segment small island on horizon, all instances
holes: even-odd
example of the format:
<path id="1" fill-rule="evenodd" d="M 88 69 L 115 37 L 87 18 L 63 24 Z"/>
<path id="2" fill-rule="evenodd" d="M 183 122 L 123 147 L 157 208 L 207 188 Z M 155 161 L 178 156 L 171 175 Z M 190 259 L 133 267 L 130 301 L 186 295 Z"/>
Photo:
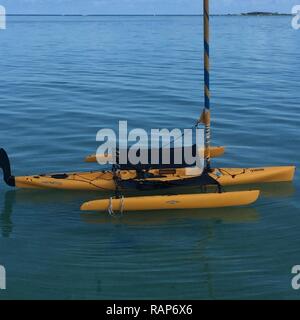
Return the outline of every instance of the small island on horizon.
<path id="1" fill-rule="evenodd" d="M 285 13 L 271 12 L 267 12 L 253 11 L 255 12 L 241 13 L 242 16 L 276 16 L 289 15 L 291 14 Z"/>

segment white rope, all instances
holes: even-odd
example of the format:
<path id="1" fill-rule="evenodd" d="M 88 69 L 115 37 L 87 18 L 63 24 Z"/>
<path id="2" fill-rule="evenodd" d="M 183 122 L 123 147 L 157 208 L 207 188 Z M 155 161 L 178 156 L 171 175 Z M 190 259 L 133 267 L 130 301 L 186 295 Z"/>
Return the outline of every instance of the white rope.
<path id="1" fill-rule="evenodd" d="M 113 199 L 114 198 L 110 197 L 109 200 L 108 212 L 110 216 L 116 216 L 115 212 L 113 210 Z M 120 214 L 123 214 L 124 210 L 124 197 L 123 195 L 120 199 Z"/>
<path id="2" fill-rule="evenodd" d="M 109 199 L 109 201 L 108 212 L 110 216 L 114 216 L 113 206 L 112 201 L 113 200 L 111 196 Z"/>
<path id="3" fill-rule="evenodd" d="M 120 200 L 121 204 L 120 209 L 120 214 L 123 214 L 124 210 L 124 196 L 122 196 Z"/>

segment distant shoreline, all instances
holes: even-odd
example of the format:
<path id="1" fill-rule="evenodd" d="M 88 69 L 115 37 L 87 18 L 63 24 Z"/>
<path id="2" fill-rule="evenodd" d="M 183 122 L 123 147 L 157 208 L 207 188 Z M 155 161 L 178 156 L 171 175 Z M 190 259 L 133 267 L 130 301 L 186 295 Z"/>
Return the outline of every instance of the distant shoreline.
<path id="1" fill-rule="evenodd" d="M 36 16 L 65 17 L 82 17 L 89 16 L 87 17 L 100 16 L 164 16 L 162 17 L 168 16 L 172 17 L 173 16 L 204 16 L 201 14 L 5 14 L 8 16 Z M 287 13 L 279 13 L 257 12 L 248 12 L 250 13 L 229 14 L 211 14 L 211 16 L 290 16 L 293 14 Z"/>
<path id="2" fill-rule="evenodd" d="M 288 13 L 284 13 L 272 12 L 266 12 L 254 11 L 256 12 L 241 13 L 242 16 L 283 16 L 287 15 L 289 16 L 292 14 Z"/>

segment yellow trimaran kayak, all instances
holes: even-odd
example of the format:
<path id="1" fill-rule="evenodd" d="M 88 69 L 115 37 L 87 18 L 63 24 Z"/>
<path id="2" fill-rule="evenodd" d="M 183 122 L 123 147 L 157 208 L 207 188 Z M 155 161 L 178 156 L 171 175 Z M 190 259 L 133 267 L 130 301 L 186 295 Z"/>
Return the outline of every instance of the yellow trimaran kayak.
<path id="1" fill-rule="evenodd" d="M 44 174 L 28 176 L 18 176 L 14 177 L 15 187 L 19 188 L 72 190 L 99 191 L 112 191 L 116 189 L 116 185 L 113 172 L 109 170 L 104 170 L 100 171 L 78 172 L 60 173 Z M 295 166 L 278 166 L 276 167 L 240 168 L 215 168 L 210 171 L 209 176 L 218 181 L 221 186 L 229 186 L 247 184 L 253 184 L 273 182 L 288 182 L 293 180 L 295 170 Z M 192 175 L 188 173 L 189 169 L 180 168 L 178 169 L 153 169 L 148 172 L 159 178 L 146 178 L 145 181 L 175 182 L 182 179 L 189 179 L 194 176 L 195 178 L 198 174 Z M 135 170 L 120 170 L 118 176 L 124 181 L 137 178 L 137 174 Z M 224 153 L 224 147 L 213 147 L 213 157 L 219 156 Z M 86 161 L 91 162 L 97 161 L 95 155 L 86 158 Z"/>
<path id="2" fill-rule="evenodd" d="M 248 191 L 222 192 L 221 187 L 225 186 L 257 183 L 276 182 L 284 182 L 293 180 L 295 170 L 294 166 L 250 168 L 211 168 L 210 159 L 224 154 L 224 147 L 210 147 L 210 101 L 209 78 L 209 13 L 208 0 L 203 0 L 204 6 L 203 16 L 204 20 L 204 90 L 205 102 L 203 112 L 196 125 L 202 123 L 205 127 L 204 151 L 205 165 L 204 173 L 191 171 L 191 168 L 168 168 L 160 166 L 156 168 L 152 166 L 149 170 L 143 172 L 139 170 L 123 170 L 127 168 L 108 171 L 75 172 L 71 173 L 45 174 L 30 176 L 12 176 L 9 159 L 4 149 L 0 149 L 0 164 L 3 171 L 4 179 L 8 185 L 20 188 L 55 189 L 78 190 L 97 190 L 108 191 L 115 190 L 115 196 L 108 199 L 87 202 L 82 205 L 81 210 L 94 210 L 99 211 L 108 210 L 111 214 L 115 211 L 133 211 L 177 209 L 210 208 L 247 205 L 256 201 L 261 191 L 256 190 Z M 121 194 L 119 188 L 124 186 L 119 182 L 131 183 L 138 189 L 145 184 L 152 187 L 163 186 L 176 186 L 191 182 L 196 184 L 199 188 L 213 185 L 218 187 L 218 192 L 213 193 L 162 195 L 135 197 L 124 198 Z M 99 159 L 99 155 L 92 155 L 85 158 L 86 162 L 95 162 Z"/>
<path id="3" fill-rule="evenodd" d="M 48 174 L 29 176 L 15 176 L 15 187 L 20 188 L 59 189 L 72 190 L 97 190 L 108 191 L 115 190 L 116 186 L 112 171 L 93 171 L 89 172 L 78 172 L 70 173 Z M 295 170 L 295 166 L 280 166 L 278 167 L 244 168 L 214 168 L 209 175 L 220 183 L 221 186 L 226 186 L 257 183 L 278 182 L 285 182 L 293 180 Z M 175 181 L 181 179 L 188 179 L 192 177 L 185 174 L 186 169 L 177 169 L 172 173 L 168 173 L 159 178 L 150 178 L 144 180 L 146 181 Z M 128 180 L 136 177 L 136 171 L 125 170 L 118 173 L 123 180 Z M 164 171 L 156 169 L 148 172 L 161 176 Z"/>

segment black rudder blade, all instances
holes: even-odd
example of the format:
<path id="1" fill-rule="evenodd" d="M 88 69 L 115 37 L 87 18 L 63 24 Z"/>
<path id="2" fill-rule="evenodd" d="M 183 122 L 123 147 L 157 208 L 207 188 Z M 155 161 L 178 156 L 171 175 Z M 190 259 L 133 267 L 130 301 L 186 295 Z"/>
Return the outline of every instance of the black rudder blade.
<path id="1" fill-rule="evenodd" d="M 3 178 L 7 185 L 11 186 L 15 186 L 15 178 L 11 173 L 11 168 L 9 159 L 7 154 L 5 150 L 1 148 L 0 151 L 0 167 L 2 168 L 3 172 Z"/>

